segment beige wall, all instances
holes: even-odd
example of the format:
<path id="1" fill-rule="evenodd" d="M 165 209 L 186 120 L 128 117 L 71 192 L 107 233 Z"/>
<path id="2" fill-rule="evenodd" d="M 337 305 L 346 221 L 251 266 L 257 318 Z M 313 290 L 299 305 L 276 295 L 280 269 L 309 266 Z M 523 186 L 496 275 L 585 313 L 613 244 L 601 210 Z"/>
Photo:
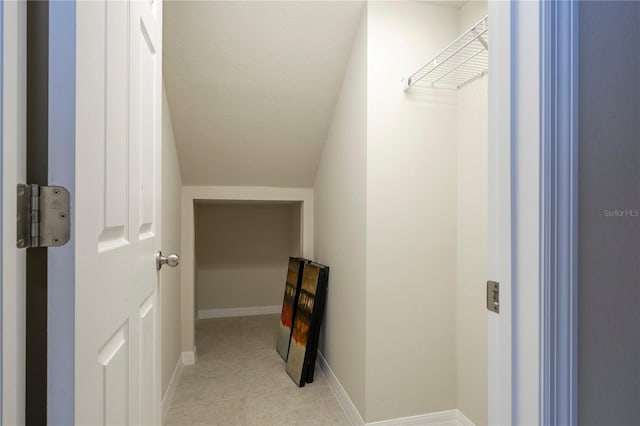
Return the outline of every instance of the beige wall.
<path id="1" fill-rule="evenodd" d="M 232 203 L 214 202 L 216 203 L 197 203 L 195 207 L 195 241 L 197 288 L 196 293 L 196 310 L 281 305 L 289 255 L 299 256 L 300 238 L 300 213 L 299 204 L 297 211 L 298 217 L 294 218 L 296 212 L 293 205 L 286 204 Z M 293 230 L 297 224 L 297 233 Z"/>
<path id="2" fill-rule="evenodd" d="M 301 256 L 302 250 L 301 237 L 303 233 L 302 226 L 302 203 L 295 203 L 290 206 L 290 214 L 291 222 L 290 220 L 291 232 L 291 241 L 290 245 L 291 249 L 291 256 Z"/>
<path id="3" fill-rule="evenodd" d="M 456 156 L 456 91 L 417 89 L 404 92 L 399 79 L 416 70 L 458 36 L 458 13 L 456 9 L 428 5 L 416 2 L 371 2 L 369 6 L 368 33 L 368 95 L 367 186 L 366 391 L 367 397 L 366 420 L 373 421 L 421 414 L 456 408 Z"/>
<path id="4" fill-rule="evenodd" d="M 460 34 L 468 30 L 488 14 L 488 4 L 486 0 L 477 0 L 475 1 L 468 1 L 464 6 L 459 9 L 459 14 L 458 29 Z"/>
<path id="5" fill-rule="evenodd" d="M 477 425 L 487 424 L 487 386 L 487 313 L 485 305 L 488 255 L 488 107 L 488 77 L 483 77 L 458 90 L 458 109 L 457 136 L 458 152 L 457 181 L 458 203 L 457 230 L 457 407 Z M 460 32 L 466 31 L 487 14 L 487 2 L 469 2 L 460 11 Z"/>
<path id="6" fill-rule="evenodd" d="M 180 234 L 181 220 L 181 205 L 180 207 L 182 181 L 172 128 L 170 111 L 163 86 L 162 137 L 162 159 L 161 228 L 161 246 L 164 253 L 181 253 L 181 238 Z M 161 320 L 162 334 L 161 338 L 162 346 L 161 354 L 162 358 L 161 367 L 162 372 L 161 389 L 164 396 L 172 374 L 181 355 L 180 298 L 180 273 L 179 268 L 168 268 L 164 267 L 160 276 Z"/>
<path id="7" fill-rule="evenodd" d="M 343 83 L 319 166 L 314 186 L 315 252 L 317 261 L 330 266 L 329 290 L 320 349 L 363 418 L 365 413 L 365 299 L 366 263 L 365 258 L 366 228 L 366 90 L 367 31 L 366 8 L 356 34 Z"/>

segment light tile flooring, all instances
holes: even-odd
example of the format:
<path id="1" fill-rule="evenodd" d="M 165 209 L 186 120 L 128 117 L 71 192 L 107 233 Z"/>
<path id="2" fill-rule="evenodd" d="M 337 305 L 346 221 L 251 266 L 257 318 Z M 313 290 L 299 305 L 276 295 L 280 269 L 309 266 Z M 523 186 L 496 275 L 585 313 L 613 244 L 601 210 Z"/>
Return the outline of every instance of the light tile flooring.
<path id="1" fill-rule="evenodd" d="M 277 426 L 298 425 L 341 426 L 349 423 L 327 382 L 323 372 L 316 367 L 314 383 L 298 388 L 285 371 L 285 363 L 275 351 L 279 315 L 247 317 L 200 320 L 196 328 L 196 344 L 199 358 L 194 366 L 185 367 L 166 421 L 166 425 L 236 425 Z"/>

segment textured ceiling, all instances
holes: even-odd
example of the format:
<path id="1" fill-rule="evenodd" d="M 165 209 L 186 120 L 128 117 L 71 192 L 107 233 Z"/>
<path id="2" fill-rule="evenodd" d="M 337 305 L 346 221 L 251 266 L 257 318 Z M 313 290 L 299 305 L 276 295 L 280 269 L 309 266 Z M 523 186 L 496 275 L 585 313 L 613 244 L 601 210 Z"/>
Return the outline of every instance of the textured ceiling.
<path id="1" fill-rule="evenodd" d="M 317 166 L 342 81 L 353 39 L 362 11 L 363 2 L 177 2 L 164 2 L 164 77 L 184 184 L 190 185 L 239 185 L 312 187 Z"/>

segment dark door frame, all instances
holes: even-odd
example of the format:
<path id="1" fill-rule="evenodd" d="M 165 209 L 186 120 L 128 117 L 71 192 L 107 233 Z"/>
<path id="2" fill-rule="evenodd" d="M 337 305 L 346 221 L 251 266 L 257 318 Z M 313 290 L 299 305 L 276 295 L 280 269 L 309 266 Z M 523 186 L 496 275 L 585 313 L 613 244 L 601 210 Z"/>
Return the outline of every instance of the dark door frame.
<path id="1" fill-rule="evenodd" d="M 49 83 L 48 79 L 49 69 L 49 1 L 27 1 L 27 102 L 26 110 L 27 132 L 27 184 L 48 185 L 48 142 L 49 116 L 48 105 Z M 26 282 L 26 372 L 25 417 L 27 425 L 40 425 L 47 424 L 47 302 L 48 298 L 47 285 L 47 248 L 27 248 Z"/>

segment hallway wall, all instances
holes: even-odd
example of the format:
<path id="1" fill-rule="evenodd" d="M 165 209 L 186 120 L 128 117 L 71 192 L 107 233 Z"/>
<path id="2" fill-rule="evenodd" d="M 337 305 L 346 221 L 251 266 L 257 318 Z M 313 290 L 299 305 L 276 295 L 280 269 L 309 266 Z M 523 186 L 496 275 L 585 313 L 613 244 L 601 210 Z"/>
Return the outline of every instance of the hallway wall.
<path id="1" fill-rule="evenodd" d="M 176 253 L 181 253 L 181 208 L 180 204 L 182 181 L 171 121 L 171 114 L 163 86 L 162 129 L 162 160 L 161 171 L 162 175 L 161 212 L 162 216 L 161 229 L 161 248 L 165 254 Z M 181 355 L 180 298 L 180 268 L 170 268 L 164 267 L 160 276 L 161 324 L 162 329 L 161 344 L 161 395 L 165 394 L 172 374 Z"/>
<path id="2" fill-rule="evenodd" d="M 230 203 L 226 202 L 203 203 L 199 202 L 195 207 L 196 301 L 196 310 L 235 308 L 281 305 L 282 300 L 289 256 L 300 256 L 300 211 L 299 204 Z"/>
<path id="3" fill-rule="evenodd" d="M 638 282 L 640 274 L 640 149 L 640 50 L 637 43 L 640 38 L 640 2 L 580 2 L 579 13 L 579 85 L 578 236 L 578 372 L 577 423 L 581 425 L 625 425 L 640 424 L 640 331 L 640 286 Z"/>

